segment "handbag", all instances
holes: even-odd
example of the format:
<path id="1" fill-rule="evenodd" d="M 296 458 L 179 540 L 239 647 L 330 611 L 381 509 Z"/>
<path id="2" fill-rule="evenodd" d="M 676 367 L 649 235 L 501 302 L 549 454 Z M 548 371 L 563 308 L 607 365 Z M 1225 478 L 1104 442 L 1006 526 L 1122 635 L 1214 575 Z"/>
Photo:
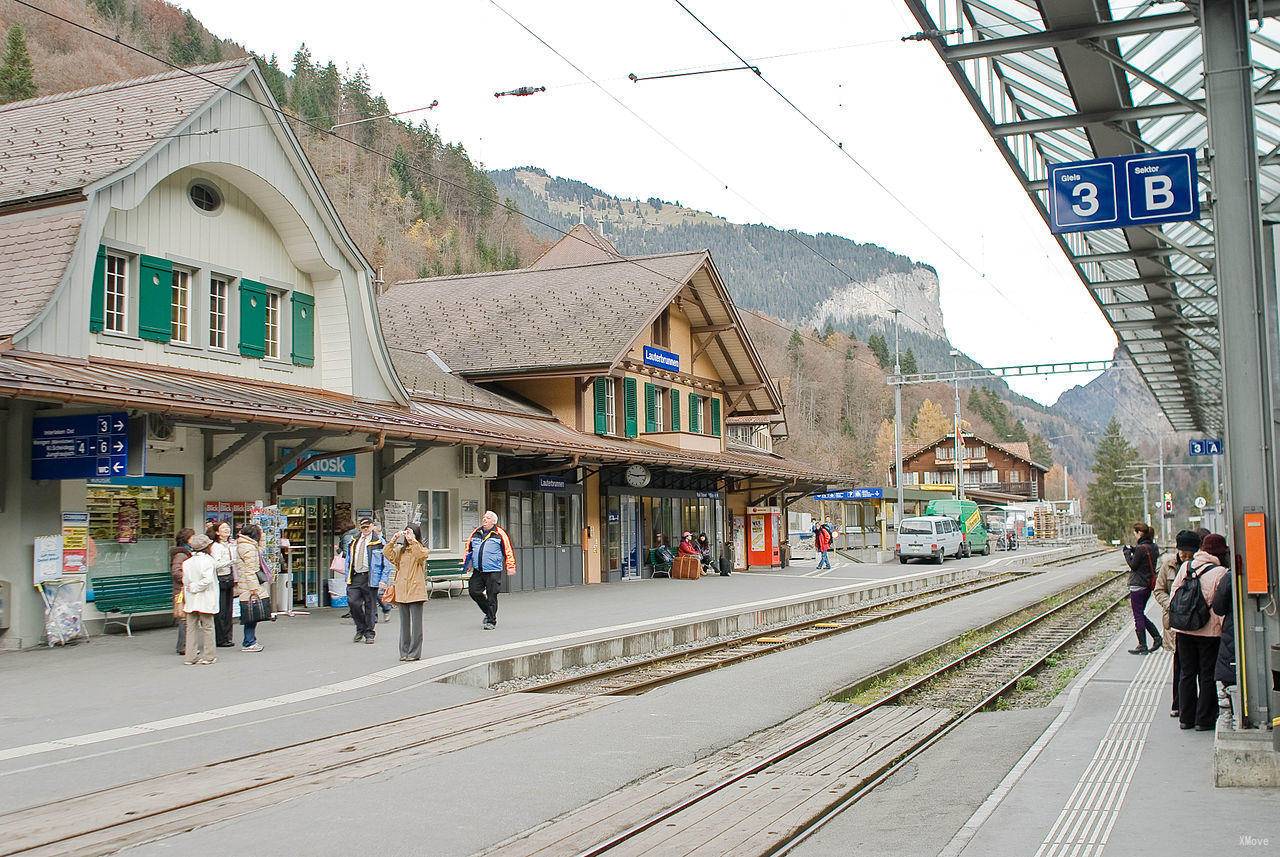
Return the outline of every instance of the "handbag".
<path id="1" fill-rule="evenodd" d="M 382 592 L 379 593 L 379 599 L 383 605 L 390 605 L 394 603 L 395 599 L 395 594 L 394 583 L 389 583 Z"/>
<path id="2" fill-rule="evenodd" d="M 329 570 L 333 576 L 345 575 L 346 569 L 346 561 L 344 555 L 340 553 L 335 553 L 330 565 Z"/>
<path id="3" fill-rule="evenodd" d="M 271 620 L 273 616 L 271 606 L 270 597 L 258 597 L 254 596 L 247 601 L 241 601 L 241 618 L 242 624 Z"/>

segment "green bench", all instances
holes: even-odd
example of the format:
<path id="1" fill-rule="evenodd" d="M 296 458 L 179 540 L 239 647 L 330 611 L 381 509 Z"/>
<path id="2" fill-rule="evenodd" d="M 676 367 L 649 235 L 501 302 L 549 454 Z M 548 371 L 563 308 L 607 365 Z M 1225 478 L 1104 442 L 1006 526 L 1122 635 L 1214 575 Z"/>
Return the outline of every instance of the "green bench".
<path id="1" fill-rule="evenodd" d="M 671 577 L 672 566 L 673 562 L 664 559 L 660 550 L 656 548 L 652 548 L 647 551 L 647 560 L 648 564 L 651 568 L 651 576 L 656 577 L 664 575 L 669 578 Z"/>
<path id="2" fill-rule="evenodd" d="M 104 626 L 117 625 L 123 626 L 131 638 L 131 618 L 137 614 L 173 609 L 173 579 L 169 572 L 148 573 L 91 578 L 92 600 L 97 610 L 108 617 Z M 108 618 L 116 614 L 124 615 L 126 620 Z"/>
<path id="3" fill-rule="evenodd" d="M 458 582 L 465 583 L 471 575 L 462 571 L 463 563 L 461 559 L 451 559 L 428 559 L 427 566 L 427 579 L 429 592 L 434 592 L 438 584 L 442 584 L 449 598 L 452 598 L 452 582 Z"/>

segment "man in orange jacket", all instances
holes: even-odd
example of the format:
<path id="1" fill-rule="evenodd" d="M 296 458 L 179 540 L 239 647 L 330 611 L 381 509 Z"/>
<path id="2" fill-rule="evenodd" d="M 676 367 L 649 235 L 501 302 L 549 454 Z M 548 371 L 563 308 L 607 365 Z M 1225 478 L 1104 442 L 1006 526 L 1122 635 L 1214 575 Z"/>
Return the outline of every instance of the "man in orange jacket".
<path id="1" fill-rule="evenodd" d="M 467 539 L 467 551 L 464 559 L 463 572 L 471 571 L 468 588 L 470 595 L 484 613 L 483 629 L 492 630 L 496 628 L 497 603 L 503 575 L 514 575 L 516 571 L 516 559 L 509 536 L 497 523 L 497 515 L 492 511 L 486 511 L 482 519 L 482 524 Z"/>

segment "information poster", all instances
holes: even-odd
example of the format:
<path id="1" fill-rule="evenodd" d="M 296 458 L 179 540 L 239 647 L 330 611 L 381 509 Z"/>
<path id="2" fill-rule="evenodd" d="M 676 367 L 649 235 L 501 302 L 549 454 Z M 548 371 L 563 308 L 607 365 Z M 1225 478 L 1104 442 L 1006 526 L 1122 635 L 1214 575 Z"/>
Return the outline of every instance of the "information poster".
<path id="1" fill-rule="evenodd" d="M 403 530 L 411 523 L 418 522 L 419 518 L 416 504 L 410 501 L 400 500 L 386 500 L 383 509 L 383 530 L 387 538 L 396 533 Z"/>
<path id="2" fill-rule="evenodd" d="M 34 543 L 33 580 L 34 585 L 40 586 L 43 582 L 61 577 L 63 573 L 63 537 L 59 535 L 35 536 Z"/>
<path id="3" fill-rule="evenodd" d="M 732 519 L 732 538 L 734 554 L 734 567 L 739 570 L 747 568 L 747 562 L 745 548 L 745 537 L 743 519 L 741 516 L 734 515 Z"/>
<path id="4" fill-rule="evenodd" d="M 463 499 L 461 503 L 460 526 L 464 537 L 479 528 L 481 520 L 480 511 L 480 501 L 477 499 Z"/>
<path id="5" fill-rule="evenodd" d="M 62 574 L 83 574 L 87 572 L 88 536 L 89 517 L 88 512 L 65 512 L 61 514 L 62 526 Z"/>
<path id="6" fill-rule="evenodd" d="M 751 552 L 759 552 L 765 550 L 765 522 L 763 517 L 755 515 L 750 517 L 750 530 Z"/>

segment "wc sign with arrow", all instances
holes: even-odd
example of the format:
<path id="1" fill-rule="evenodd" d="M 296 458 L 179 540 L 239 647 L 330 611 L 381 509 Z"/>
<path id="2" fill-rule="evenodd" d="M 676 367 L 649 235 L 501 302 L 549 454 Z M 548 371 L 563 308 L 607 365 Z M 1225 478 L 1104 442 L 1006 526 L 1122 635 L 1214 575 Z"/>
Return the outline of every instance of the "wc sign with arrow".
<path id="1" fill-rule="evenodd" d="M 125 412 L 33 418 L 32 422 L 31 479 L 36 480 L 52 480 L 124 477 L 130 473 L 130 437 L 131 421 Z"/>

